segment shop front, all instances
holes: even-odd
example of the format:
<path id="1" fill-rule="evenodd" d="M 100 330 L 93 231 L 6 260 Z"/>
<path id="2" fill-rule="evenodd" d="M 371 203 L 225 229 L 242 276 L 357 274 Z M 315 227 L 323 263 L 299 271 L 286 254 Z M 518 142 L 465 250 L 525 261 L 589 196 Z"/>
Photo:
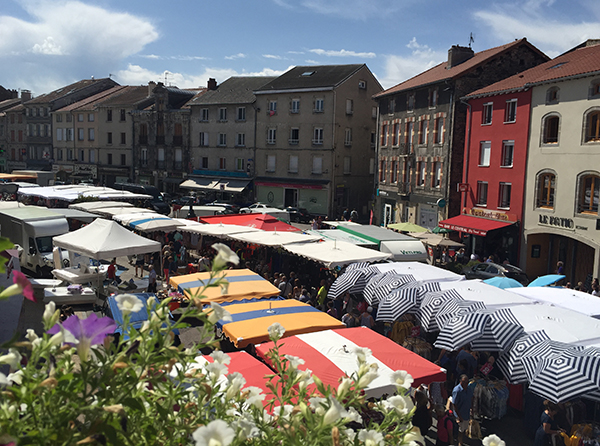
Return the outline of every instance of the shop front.
<path id="1" fill-rule="evenodd" d="M 310 214 L 324 216 L 328 215 L 330 191 L 329 192 L 328 181 L 318 182 L 310 182 L 306 180 L 297 183 L 288 181 L 284 182 L 268 181 L 255 179 L 256 197 L 257 201 L 274 207 L 281 208 L 289 206 L 307 209 Z"/>
<path id="2" fill-rule="evenodd" d="M 450 230 L 459 232 L 468 253 L 477 255 L 482 261 L 492 255 L 497 263 L 503 263 L 506 259 L 510 264 L 518 266 L 519 254 L 519 224 L 516 215 L 495 211 L 491 211 L 477 208 L 467 209 L 463 214 L 439 222 L 439 227 Z"/>

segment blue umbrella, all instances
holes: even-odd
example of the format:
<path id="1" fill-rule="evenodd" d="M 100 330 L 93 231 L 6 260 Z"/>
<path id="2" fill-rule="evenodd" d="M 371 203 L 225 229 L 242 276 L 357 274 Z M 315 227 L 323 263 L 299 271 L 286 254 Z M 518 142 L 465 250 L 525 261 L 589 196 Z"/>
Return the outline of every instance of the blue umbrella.
<path id="1" fill-rule="evenodd" d="M 538 287 L 547 286 L 555 283 L 565 278 L 567 276 L 563 275 L 553 274 L 541 276 L 534 280 L 530 283 L 529 283 L 528 287 Z"/>
<path id="2" fill-rule="evenodd" d="M 504 289 L 516 287 L 523 287 L 523 285 L 514 279 L 503 276 L 498 276 L 482 281 L 488 284 L 499 288 Z"/>

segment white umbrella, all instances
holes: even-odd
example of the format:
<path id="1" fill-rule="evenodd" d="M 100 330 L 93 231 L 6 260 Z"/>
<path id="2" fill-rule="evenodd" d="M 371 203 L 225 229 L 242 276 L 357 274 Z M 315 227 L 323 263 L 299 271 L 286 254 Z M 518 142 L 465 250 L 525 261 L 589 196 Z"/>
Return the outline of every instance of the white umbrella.
<path id="1" fill-rule="evenodd" d="M 529 333 L 525 333 L 515 340 L 513 346 L 507 351 L 499 355 L 498 359 L 495 363 L 508 381 L 513 384 L 523 383 L 527 381 L 527 376 L 522 364 L 521 359 L 522 354 L 529 347 L 540 343 L 545 340 L 549 340 L 549 336 L 542 330 Z"/>
<path id="2" fill-rule="evenodd" d="M 438 331 L 440 328 L 435 317 L 440 308 L 447 302 L 453 300 L 464 300 L 458 292 L 454 290 L 439 290 L 441 291 L 431 292 L 426 294 L 421 303 L 417 315 L 420 321 L 421 325 L 427 332 Z"/>
<path id="3" fill-rule="evenodd" d="M 393 291 L 379 303 L 379 307 L 377 313 L 377 321 L 395 321 L 402 315 L 407 312 L 417 310 L 420 306 L 424 295 L 431 292 L 439 291 L 439 283 L 433 282 L 413 281 L 406 283 L 396 290 Z"/>
<path id="4" fill-rule="evenodd" d="M 490 316 L 485 326 L 483 335 L 472 342 L 472 349 L 482 351 L 503 351 L 509 348 L 518 337 L 524 333 L 524 329 L 515 318 L 510 309 L 504 308 L 480 310 L 482 312 L 487 312 Z"/>
<path id="5" fill-rule="evenodd" d="M 449 320 L 456 316 L 458 316 L 486 308 L 485 306 L 481 301 L 461 300 L 449 300 L 440 307 L 436 315 L 435 314 L 436 321 L 441 330 Z"/>
<path id="6" fill-rule="evenodd" d="M 433 346 L 450 351 L 454 351 L 482 336 L 486 323 L 490 315 L 482 312 L 469 312 L 461 315 L 452 317 L 441 329 L 437 339 Z"/>
<path id="7" fill-rule="evenodd" d="M 417 280 L 411 275 L 400 274 L 394 273 L 388 273 L 378 282 L 376 287 L 373 292 L 372 303 L 375 304 L 379 302 L 385 298 L 393 291 L 401 288 L 405 285 L 411 282 L 415 282 Z"/>
<path id="8" fill-rule="evenodd" d="M 336 278 L 329 290 L 327 296 L 330 299 L 334 299 L 348 291 L 352 294 L 362 293 L 370 277 L 378 273 L 375 270 L 371 269 L 367 266 L 362 268 L 355 268 L 348 270 Z"/>

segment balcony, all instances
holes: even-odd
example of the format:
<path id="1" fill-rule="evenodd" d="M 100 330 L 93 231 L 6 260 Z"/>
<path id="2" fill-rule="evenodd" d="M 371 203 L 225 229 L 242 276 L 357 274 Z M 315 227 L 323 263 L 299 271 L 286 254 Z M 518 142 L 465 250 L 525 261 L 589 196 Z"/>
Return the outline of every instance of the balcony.
<path id="1" fill-rule="evenodd" d="M 299 139 L 290 138 L 289 141 L 288 141 L 290 145 L 298 145 L 299 143 Z"/>

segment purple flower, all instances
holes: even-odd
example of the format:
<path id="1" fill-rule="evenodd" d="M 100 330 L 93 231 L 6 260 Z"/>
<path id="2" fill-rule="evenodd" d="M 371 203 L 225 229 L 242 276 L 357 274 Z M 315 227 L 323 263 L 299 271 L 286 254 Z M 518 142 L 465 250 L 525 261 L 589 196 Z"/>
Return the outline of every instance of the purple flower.
<path id="1" fill-rule="evenodd" d="M 98 318 L 93 312 L 87 319 L 81 320 L 75 315 L 68 317 L 61 325 L 57 324 L 48 331 L 49 334 L 55 334 L 62 330 L 65 330 L 70 333 L 65 333 L 65 342 L 69 344 L 76 345 L 80 359 L 85 362 L 88 359 L 90 346 L 102 343 L 106 335 L 113 333 L 117 325 L 111 318 L 107 317 Z"/>

